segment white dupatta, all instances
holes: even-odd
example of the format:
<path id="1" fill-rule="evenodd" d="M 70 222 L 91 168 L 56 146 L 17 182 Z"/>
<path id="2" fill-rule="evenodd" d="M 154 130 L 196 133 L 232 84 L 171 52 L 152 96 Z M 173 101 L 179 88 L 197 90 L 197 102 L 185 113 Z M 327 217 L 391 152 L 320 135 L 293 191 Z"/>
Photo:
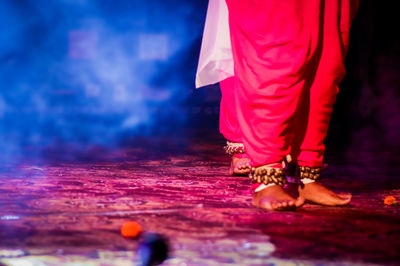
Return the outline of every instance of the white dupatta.
<path id="1" fill-rule="evenodd" d="M 234 75 L 233 64 L 233 60 L 230 37 L 228 10 L 225 0 L 209 0 L 207 13 L 203 36 L 202 43 L 196 77 L 196 88 L 216 83 L 222 80 Z"/>

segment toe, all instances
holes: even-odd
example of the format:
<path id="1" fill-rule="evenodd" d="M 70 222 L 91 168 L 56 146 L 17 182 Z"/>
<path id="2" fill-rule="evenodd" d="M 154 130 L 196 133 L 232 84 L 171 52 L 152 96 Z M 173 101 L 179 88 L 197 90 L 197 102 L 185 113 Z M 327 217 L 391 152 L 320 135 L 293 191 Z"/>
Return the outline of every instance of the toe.
<path id="1" fill-rule="evenodd" d="M 344 205 L 348 204 L 351 200 L 351 195 L 335 195 L 333 199 L 332 200 L 333 205 Z"/>
<path id="2" fill-rule="evenodd" d="M 342 198 L 341 203 L 342 205 L 346 205 L 346 204 L 350 203 L 351 199 L 351 196 L 344 198 Z"/>
<path id="3" fill-rule="evenodd" d="M 278 202 L 271 202 L 271 204 L 270 205 L 272 210 L 277 210 L 281 208 L 281 204 Z"/>
<path id="4" fill-rule="evenodd" d="M 349 200 L 350 199 L 351 201 L 352 195 L 348 193 L 340 193 L 342 194 L 338 194 L 337 196 L 344 200 Z"/>
<path id="5" fill-rule="evenodd" d="M 295 202 L 295 206 L 297 207 L 301 207 L 303 204 L 304 206 L 305 200 L 303 197 L 298 197 Z"/>
<path id="6" fill-rule="evenodd" d="M 351 198 L 344 199 L 338 196 L 336 196 L 326 201 L 325 205 L 323 201 L 321 204 L 323 205 L 330 206 L 340 206 L 348 204 L 351 200 Z"/>

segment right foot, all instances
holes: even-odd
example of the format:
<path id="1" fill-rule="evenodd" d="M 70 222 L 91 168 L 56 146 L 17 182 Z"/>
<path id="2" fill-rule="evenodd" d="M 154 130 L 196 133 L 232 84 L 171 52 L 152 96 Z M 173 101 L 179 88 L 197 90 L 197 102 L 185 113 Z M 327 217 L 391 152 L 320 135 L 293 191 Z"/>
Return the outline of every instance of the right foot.
<path id="1" fill-rule="evenodd" d="M 306 199 L 307 201 L 325 206 L 338 206 L 347 205 L 351 200 L 351 194 L 337 194 L 335 193 L 318 182 L 313 182 L 305 185 L 299 188 L 299 192 L 300 196 Z"/>
<path id="2" fill-rule="evenodd" d="M 251 160 L 248 158 L 240 158 L 233 156 L 232 157 L 231 165 L 230 167 L 229 174 L 232 175 L 248 175 L 250 171 L 251 165 Z"/>
<path id="3" fill-rule="evenodd" d="M 294 210 L 298 207 L 302 206 L 304 203 L 304 198 L 300 197 L 296 199 L 287 194 L 283 188 L 277 185 L 273 185 L 253 194 L 253 205 L 260 208 L 264 209 L 268 211 L 277 211 Z"/>

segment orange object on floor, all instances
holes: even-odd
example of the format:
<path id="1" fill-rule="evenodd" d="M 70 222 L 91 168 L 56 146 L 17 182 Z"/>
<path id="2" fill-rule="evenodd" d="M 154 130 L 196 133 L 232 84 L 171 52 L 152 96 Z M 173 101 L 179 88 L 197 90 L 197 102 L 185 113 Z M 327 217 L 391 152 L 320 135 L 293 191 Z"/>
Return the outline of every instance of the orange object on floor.
<path id="1" fill-rule="evenodd" d="M 142 231 L 141 227 L 137 222 L 133 221 L 128 221 L 123 224 L 121 228 L 121 234 L 123 237 L 134 238 L 138 236 Z"/>
<path id="2" fill-rule="evenodd" d="M 396 201 L 395 197 L 391 196 L 387 196 L 384 201 L 384 204 L 387 205 L 397 204 L 399 202 L 397 201 Z"/>

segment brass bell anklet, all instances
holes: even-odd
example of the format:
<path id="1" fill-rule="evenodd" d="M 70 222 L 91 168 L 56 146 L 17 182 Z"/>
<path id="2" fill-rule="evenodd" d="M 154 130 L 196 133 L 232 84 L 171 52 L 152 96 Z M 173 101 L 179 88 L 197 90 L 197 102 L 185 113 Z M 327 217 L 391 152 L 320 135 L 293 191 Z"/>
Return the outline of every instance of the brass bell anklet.
<path id="1" fill-rule="evenodd" d="M 231 156 L 237 153 L 243 154 L 244 152 L 245 154 L 245 149 L 243 144 L 242 143 L 238 143 L 227 141 L 226 146 L 224 146 L 224 149 L 227 154 Z"/>
<path id="2" fill-rule="evenodd" d="M 285 185 L 287 183 L 285 170 L 281 168 L 275 168 L 267 166 L 261 166 L 256 168 L 252 167 L 250 170 L 249 177 L 253 183 L 262 183 L 266 185 L 271 184 L 275 184 L 281 186 Z"/>
<path id="3" fill-rule="evenodd" d="M 314 180 L 315 181 L 319 179 L 321 175 L 321 172 L 322 168 L 320 167 L 314 167 L 302 166 L 298 166 L 298 175 L 301 179 L 305 178 Z"/>

